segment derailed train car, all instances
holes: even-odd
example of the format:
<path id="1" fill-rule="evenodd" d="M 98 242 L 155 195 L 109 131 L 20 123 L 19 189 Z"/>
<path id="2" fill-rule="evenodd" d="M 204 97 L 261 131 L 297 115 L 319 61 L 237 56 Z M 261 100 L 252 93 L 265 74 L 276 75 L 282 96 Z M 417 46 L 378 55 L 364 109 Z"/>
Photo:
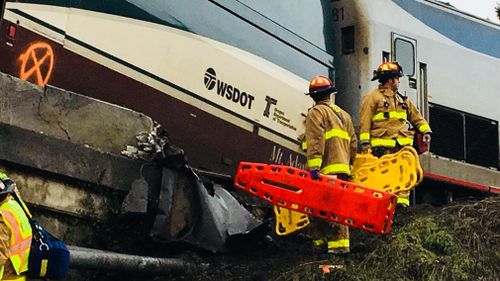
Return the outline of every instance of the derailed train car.
<path id="1" fill-rule="evenodd" d="M 433 139 L 429 154 L 421 156 L 425 179 L 422 186 L 424 201 L 452 201 L 456 191 L 463 187 L 490 192 L 498 193 L 500 185 L 499 160 L 499 126 L 500 114 L 497 109 L 500 99 L 497 94 L 500 84 L 497 78 L 500 73 L 500 25 L 460 11 L 443 2 L 422 0 L 404 1 L 397 0 L 377 1 L 360 0 L 356 1 L 332 1 L 332 9 L 334 32 L 337 36 L 335 42 L 335 62 L 338 88 L 342 94 L 337 95 L 338 102 L 354 114 L 355 124 L 359 105 L 364 95 L 377 86 L 376 82 L 370 82 L 372 72 L 382 61 L 393 60 L 401 64 L 404 72 L 399 91 L 413 101 L 428 120 L 433 130 Z"/>
<path id="2" fill-rule="evenodd" d="M 271 2 L 214 0 L 204 1 L 87 1 L 60 0 L 56 1 L 5 1 L 1 27 L 0 50 L 0 70 L 41 85 L 49 84 L 143 112 L 162 124 L 170 134 L 171 141 L 184 149 L 191 165 L 213 171 L 232 174 L 241 160 L 274 163 L 304 167 L 304 157 L 300 154 L 298 137 L 303 130 L 303 118 L 312 103 L 305 95 L 308 79 L 321 73 L 334 79 L 339 90 L 336 101 L 353 115 L 356 124 L 361 97 L 377 84 L 370 82 L 371 72 L 384 60 L 397 60 L 402 64 L 405 72 L 400 91 L 414 101 L 430 120 L 434 133 L 431 153 L 422 158 L 426 179 L 424 185 L 464 186 L 487 192 L 497 192 L 500 185 L 500 174 L 498 170 L 498 105 L 500 101 L 494 92 L 500 85 L 495 78 L 500 73 L 499 26 L 459 11 L 438 1 L 424 0 L 404 1 L 394 0 L 372 1 L 365 0 L 309 1 L 275 1 Z M 446 200 L 453 199 L 446 193 Z"/>
<path id="3" fill-rule="evenodd" d="M 244 3 L 231 1 L 6 1 L 2 26 L 1 70 L 42 85 L 46 83 L 143 112 L 162 124 L 170 134 L 172 142 L 185 150 L 191 165 L 228 174 L 234 170 L 241 159 L 278 162 L 295 166 L 302 166 L 296 137 L 301 133 L 303 116 L 311 102 L 303 94 L 307 87 L 307 78 L 318 73 L 324 74 L 333 73 L 332 56 L 325 51 L 322 16 L 311 22 L 307 32 L 318 33 L 309 39 L 299 35 Z M 307 7 L 311 14 L 322 14 L 323 5 L 319 3 Z M 302 5 L 296 4 L 285 9 L 296 15 L 302 14 Z M 283 4 L 271 8 L 279 10 Z"/>

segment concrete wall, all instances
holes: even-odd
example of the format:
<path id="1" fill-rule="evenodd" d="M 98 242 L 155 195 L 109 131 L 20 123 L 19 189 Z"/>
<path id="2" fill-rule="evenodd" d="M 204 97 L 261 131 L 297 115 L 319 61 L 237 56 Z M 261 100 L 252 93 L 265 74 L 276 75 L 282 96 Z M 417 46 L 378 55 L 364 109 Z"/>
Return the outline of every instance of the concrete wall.
<path id="1" fill-rule="evenodd" d="M 48 86 L 42 87 L 26 82 L 0 72 L 0 122 L 56 138 L 70 141 L 76 144 L 86 145 L 102 151 L 118 154 L 128 145 L 136 145 L 135 136 L 142 131 L 151 131 L 153 124 L 152 119 L 140 113 L 121 107 L 70 92 Z"/>
<path id="2" fill-rule="evenodd" d="M 119 154 L 128 145 L 137 145 L 135 136 L 142 131 L 152 131 L 153 119 L 134 111 L 73 93 L 50 87 L 40 87 L 7 75 L 0 73 L 0 170 L 6 171 L 17 184 L 21 194 L 36 219 L 54 235 L 62 239 L 68 244 L 101 248 L 105 248 L 113 241 L 121 238 L 116 232 L 116 228 L 131 227 L 139 234 L 145 230 L 137 227 L 137 223 L 129 222 L 135 227 L 124 225 L 120 213 L 122 203 L 133 181 L 142 176 L 146 177 L 151 186 L 160 186 L 160 169 L 152 165 L 144 166 L 145 162 L 124 157 Z M 131 230 L 128 236 L 135 237 Z"/>

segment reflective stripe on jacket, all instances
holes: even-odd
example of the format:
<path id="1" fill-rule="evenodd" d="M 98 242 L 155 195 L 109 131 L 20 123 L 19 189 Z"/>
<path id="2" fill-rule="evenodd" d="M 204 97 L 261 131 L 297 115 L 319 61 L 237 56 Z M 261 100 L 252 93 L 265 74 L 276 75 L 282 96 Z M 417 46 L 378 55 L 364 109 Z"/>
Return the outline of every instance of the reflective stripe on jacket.
<path id="1" fill-rule="evenodd" d="M 413 140 L 414 130 L 407 130 L 407 120 L 422 133 L 430 133 L 431 129 L 429 125 L 412 102 L 404 98 L 390 89 L 381 86 L 368 94 L 363 100 L 360 111 L 360 143 L 370 143 L 372 147 L 382 146 L 387 147 L 395 147 L 397 142 L 400 146 L 413 145 Z"/>
<path id="2" fill-rule="evenodd" d="M 349 249 L 350 247 L 350 243 L 349 239 L 340 239 L 338 240 L 332 241 L 328 241 L 328 246 L 327 244 L 328 249 L 346 248 Z"/>
<path id="3" fill-rule="evenodd" d="M 28 218 L 20 205 L 13 199 L 9 196 L 0 207 L 0 211 L 3 221 L 10 231 L 10 240 L 8 252 L 11 263 L 16 274 L 19 275 L 28 270 L 28 259 L 30 251 L 32 235 L 32 230 Z M 3 275 L 5 264 L 0 267 L 0 273 Z M 5 252 L 6 249 L 1 249 Z"/>
<path id="4" fill-rule="evenodd" d="M 350 115 L 339 107 L 330 103 L 330 98 L 319 102 L 309 110 L 306 120 L 305 142 L 301 145 L 306 148 L 307 154 L 307 161 L 309 169 L 318 168 L 322 174 L 336 174 L 341 173 L 346 174 L 350 174 L 350 164 L 353 163 L 357 147 L 357 139 Z"/>

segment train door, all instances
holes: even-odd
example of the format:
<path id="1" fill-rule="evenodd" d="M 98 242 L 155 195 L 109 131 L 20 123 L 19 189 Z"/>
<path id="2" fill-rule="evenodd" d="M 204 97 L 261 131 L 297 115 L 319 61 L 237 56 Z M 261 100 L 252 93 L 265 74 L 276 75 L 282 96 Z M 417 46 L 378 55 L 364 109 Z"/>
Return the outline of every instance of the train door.
<path id="1" fill-rule="evenodd" d="M 394 33 L 392 33 L 392 50 L 393 60 L 398 62 L 402 67 L 404 76 L 399 80 L 401 81 L 399 91 L 402 94 L 406 96 L 420 109 L 422 103 L 422 99 L 417 91 L 417 71 L 416 67 L 417 57 L 417 41 L 409 37 Z"/>
<path id="2" fill-rule="evenodd" d="M 426 120 L 429 120 L 429 111 L 428 98 L 427 75 L 427 64 L 419 62 L 418 65 L 419 65 L 418 80 L 417 88 L 418 90 L 418 94 L 417 98 L 419 102 L 417 106 L 420 110 L 421 114 L 423 115 Z"/>

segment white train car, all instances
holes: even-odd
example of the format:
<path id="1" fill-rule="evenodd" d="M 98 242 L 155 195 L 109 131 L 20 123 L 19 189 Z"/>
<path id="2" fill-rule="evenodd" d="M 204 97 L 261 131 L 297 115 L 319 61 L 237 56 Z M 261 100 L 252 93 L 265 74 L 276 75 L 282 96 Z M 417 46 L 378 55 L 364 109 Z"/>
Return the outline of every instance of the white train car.
<path id="1" fill-rule="evenodd" d="M 356 123 L 362 97 L 377 86 L 377 81 L 371 82 L 372 72 L 382 61 L 395 60 L 401 64 L 405 75 L 401 80 L 400 92 L 414 102 L 429 121 L 434 133 L 431 148 L 431 153 L 422 157 L 427 186 L 445 185 L 474 187 L 487 191 L 497 191 L 500 186 L 499 160 L 500 80 L 500 26 L 481 18 L 462 12 L 447 4 L 431 0 L 333 0 L 332 5 L 333 29 L 336 36 L 335 47 L 336 84 L 340 91 L 337 97 L 337 102 L 352 113 Z"/>
<path id="2" fill-rule="evenodd" d="M 304 156 L 300 153 L 298 137 L 303 131 L 303 116 L 313 101 L 303 93 L 307 90 L 309 78 L 318 74 L 329 75 L 333 73 L 333 56 L 327 52 L 326 35 L 333 32 L 323 32 L 323 11 L 329 11 L 329 4 L 325 2 L 309 4 L 301 1 L 294 3 L 278 2 L 264 5 L 255 1 L 201 0 L 144 1 L 139 0 L 84 1 L 62 0 L 10 1 L 0 1 L 2 12 L 0 44 L 0 71 L 4 72 L 41 85 L 49 84 L 145 113 L 160 123 L 169 133 L 171 142 L 184 149 L 190 164 L 198 168 L 229 174 L 235 171 L 240 161 L 269 162 L 304 167 Z M 301 17 L 302 13 L 316 16 L 313 18 Z M 307 27 L 301 22 L 308 18 Z"/>

